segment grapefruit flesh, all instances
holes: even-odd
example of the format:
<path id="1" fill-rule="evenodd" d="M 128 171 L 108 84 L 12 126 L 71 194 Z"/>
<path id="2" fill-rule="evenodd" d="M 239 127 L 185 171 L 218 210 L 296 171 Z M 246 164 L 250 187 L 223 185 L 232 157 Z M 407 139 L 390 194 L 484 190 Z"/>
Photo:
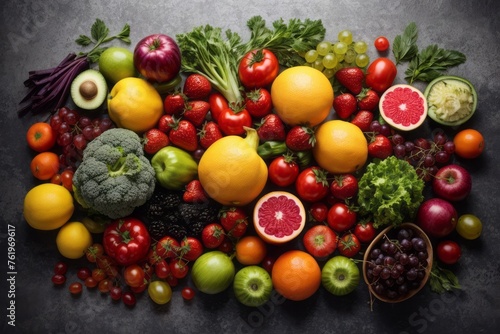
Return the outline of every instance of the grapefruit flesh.
<path id="1" fill-rule="evenodd" d="M 300 234 L 305 226 L 306 214 L 303 204 L 295 195 L 284 191 L 274 191 L 262 196 L 256 204 L 254 208 L 254 213 L 253 220 L 255 229 L 258 235 L 265 241 L 272 244 L 281 244 L 292 240 Z"/>
<path id="2" fill-rule="evenodd" d="M 410 131 L 420 126 L 424 121 L 428 112 L 427 102 L 425 96 L 416 88 L 406 84 L 399 84 L 391 87 L 382 94 L 379 104 L 379 107 L 382 118 L 391 126 L 402 131 Z"/>

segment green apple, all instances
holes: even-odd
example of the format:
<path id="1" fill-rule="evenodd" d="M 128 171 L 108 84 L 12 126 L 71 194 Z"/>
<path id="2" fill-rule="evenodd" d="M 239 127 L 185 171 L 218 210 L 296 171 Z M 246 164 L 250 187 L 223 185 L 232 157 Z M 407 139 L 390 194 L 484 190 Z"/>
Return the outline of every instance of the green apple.
<path id="1" fill-rule="evenodd" d="M 325 289 L 334 295 L 339 296 L 347 295 L 356 289 L 359 284 L 360 278 L 360 270 L 353 260 L 344 256 L 339 255 L 333 257 L 326 262 L 322 270 L 322 284 Z"/>
<path id="2" fill-rule="evenodd" d="M 268 272 L 264 268 L 254 265 L 241 268 L 236 274 L 233 283 L 233 289 L 237 300 L 244 305 L 252 307 L 257 307 L 266 303 L 270 298 L 273 286 L 271 278 Z"/>
<path id="3" fill-rule="evenodd" d="M 127 77 L 136 77 L 138 73 L 134 65 L 133 54 L 130 50 L 122 47 L 109 47 L 100 55 L 98 63 L 99 70 L 110 84 L 113 85 L 120 80 Z"/>

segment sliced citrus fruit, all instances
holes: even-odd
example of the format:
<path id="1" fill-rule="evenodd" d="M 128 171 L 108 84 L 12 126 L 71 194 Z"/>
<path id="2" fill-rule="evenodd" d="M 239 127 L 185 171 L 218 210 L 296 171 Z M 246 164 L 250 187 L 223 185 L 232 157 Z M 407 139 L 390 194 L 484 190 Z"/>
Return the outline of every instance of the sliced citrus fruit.
<path id="1" fill-rule="evenodd" d="M 380 113 L 382 117 L 390 126 L 403 131 L 410 131 L 420 126 L 426 118 L 428 111 L 427 102 L 425 97 L 421 91 L 414 87 L 406 84 L 397 84 L 386 90 L 380 99 L 379 104 Z"/>
<path id="2" fill-rule="evenodd" d="M 255 229 L 258 235 L 265 241 L 272 244 L 281 244 L 290 241 L 299 235 L 302 231 L 305 225 L 306 217 L 306 213 L 302 202 L 294 195 L 288 192 L 282 191 L 273 191 L 261 197 L 256 204 L 254 208 L 253 219 Z"/>
<path id="3" fill-rule="evenodd" d="M 430 82 L 426 88 L 424 94 L 427 100 L 429 117 L 440 124 L 450 126 L 457 126 L 465 122 L 472 117 L 476 109 L 477 101 L 477 94 L 475 89 L 471 82 L 464 78 L 456 76 L 441 76 Z"/>

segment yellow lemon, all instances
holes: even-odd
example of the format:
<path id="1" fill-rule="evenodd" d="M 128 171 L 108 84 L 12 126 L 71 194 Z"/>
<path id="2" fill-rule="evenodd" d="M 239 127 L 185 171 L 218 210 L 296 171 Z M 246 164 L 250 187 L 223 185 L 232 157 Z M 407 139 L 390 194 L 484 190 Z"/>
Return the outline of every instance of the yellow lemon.
<path id="1" fill-rule="evenodd" d="M 246 205 L 256 198 L 262 191 L 267 181 L 268 171 L 266 164 L 256 151 L 259 143 L 259 138 L 255 129 L 250 128 L 246 128 L 247 134 L 245 138 L 234 135 L 226 136 L 213 143 L 205 152 L 202 156 L 198 166 L 198 174 L 200 182 L 210 197 L 224 205 Z"/>
<path id="2" fill-rule="evenodd" d="M 271 89 L 271 97 L 276 112 L 285 123 L 289 125 L 305 125 L 316 126 L 327 118 L 332 108 L 334 96 L 333 89 L 330 82 L 323 73 L 316 69 L 306 66 L 295 66 L 287 69 L 280 73 L 273 83 Z"/>
<path id="3" fill-rule="evenodd" d="M 41 230 L 51 230 L 59 228 L 67 222 L 71 217 L 74 211 L 74 207 L 73 198 L 70 192 L 63 186 L 50 183 L 43 183 L 32 188 L 26 195 L 24 201 L 23 214 L 25 219 L 31 227 Z"/>
<path id="4" fill-rule="evenodd" d="M 141 78 L 129 77 L 120 80 L 115 84 L 108 97 L 108 112 L 111 119 L 118 127 L 129 129 L 139 134 L 144 132 L 154 127 L 160 118 L 163 112 L 163 101 L 160 95 L 152 84 Z"/>
<path id="5" fill-rule="evenodd" d="M 367 160 L 368 156 L 368 144 L 365 136 L 361 130 L 355 125 L 349 122 L 338 120 L 330 120 L 320 125 L 315 132 L 316 139 L 316 143 L 313 149 L 313 154 L 319 166 L 330 172 L 335 174 L 348 173 L 352 173 L 363 167 Z"/>
<path id="6" fill-rule="evenodd" d="M 57 235 L 56 240 L 56 244 L 59 251 L 64 257 L 71 259 L 77 259 L 82 257 L 89 246 L 90 247 L 92 245 L 93 241 L 91 234 L 84 224 L 80 222 L 74 221 L 75 222 L 70 222 L 61 227 Z"/>

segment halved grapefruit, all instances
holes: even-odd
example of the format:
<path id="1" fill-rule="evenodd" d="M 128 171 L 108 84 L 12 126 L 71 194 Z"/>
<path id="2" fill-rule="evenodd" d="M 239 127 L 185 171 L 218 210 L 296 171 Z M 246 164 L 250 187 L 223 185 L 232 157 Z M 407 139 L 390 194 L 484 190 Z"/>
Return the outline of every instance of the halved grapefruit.
<path id="1" fill-rule="evenodd" d="M 426 99 L 422 92 L 413 86 L 406 84 L 398 84 L 392 86 L 383 93 L 379 102 L 379 109 L 382 117 L 391 127 L 404 131 L 409 131 L 415 129 L 421 125 L 426 118 L 428 112 L 428 108 Z"/>
<path id="2" fill-rule="evenodd" d="M 266 242 L 272 244 L 282 244 L 292 240 L 300 234 L 305 226 L 306 218 L 306 212 L 302 203 L 295 195 L 285 191 L 273 191 L 261 197 L 255 205 L 253 215 L 253 221 L 256 232 Z"/>

